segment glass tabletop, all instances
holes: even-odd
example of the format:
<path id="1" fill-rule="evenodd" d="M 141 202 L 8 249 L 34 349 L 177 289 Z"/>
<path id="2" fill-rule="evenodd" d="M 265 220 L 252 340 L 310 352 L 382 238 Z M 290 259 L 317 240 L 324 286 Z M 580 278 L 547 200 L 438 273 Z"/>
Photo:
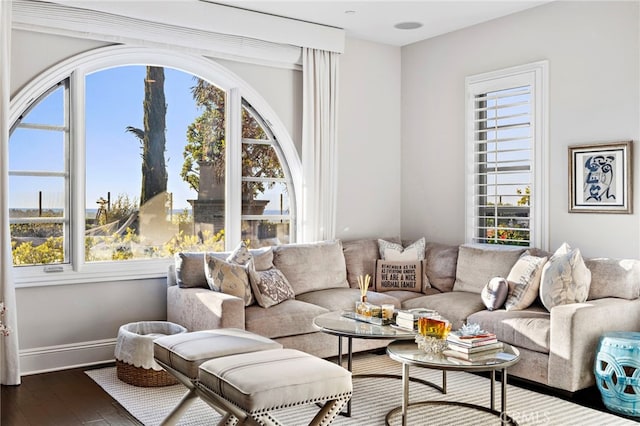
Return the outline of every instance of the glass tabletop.
<path id="1" fill-rule="evenodd" d="M 418 347 L 416 343 L 410 342 L 395 341 L 388 345 L 387 350 L 388 356 L 396 361 L 424 367 L 444 370 L 483 371 L 499 370 L 510 366 L 518 362 L 519 358 L 519 351 L 508 344 L 504 343 L 502 349 L 494 351 L 490 351 L 474 354 L 466 359 L 461 355 L 450 349 L 446 349 L 441 353 L 428 353 Z"/>
<path id="2" fill-rule="evenodd" d="M 326 333 L 347 337 L 377 339 L 414 339 L 416 334 L 412 331 L 404 329 L 391 325 L 378 325 L 353 319 L 353 312 L 341 312 L 337 311 L 320 315 L 314 318 L 313 323 L 315 327 Z"/>

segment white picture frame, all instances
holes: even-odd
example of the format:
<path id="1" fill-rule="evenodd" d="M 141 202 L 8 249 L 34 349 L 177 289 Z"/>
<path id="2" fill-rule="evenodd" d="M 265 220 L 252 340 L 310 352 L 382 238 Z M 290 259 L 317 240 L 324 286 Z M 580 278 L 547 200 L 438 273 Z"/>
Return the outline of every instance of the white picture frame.
<path id="1" fill-rule="evenodd" d="M 578 145 L 568 147 L 569 158 L 569 213 L 619 213 L 628 214 L 632 213 L 632 141 Z"/>

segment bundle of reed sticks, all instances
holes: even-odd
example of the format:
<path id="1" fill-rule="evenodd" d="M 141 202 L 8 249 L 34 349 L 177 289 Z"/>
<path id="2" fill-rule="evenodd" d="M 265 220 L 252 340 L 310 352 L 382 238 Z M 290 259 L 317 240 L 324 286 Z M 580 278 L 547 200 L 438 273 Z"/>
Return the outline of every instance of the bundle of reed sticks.
<path id="1" fill-rule="evenodd" d="M 358 284 L 361 294 L 362 301 L 366 299 L 366 296 L 370 283 L 371 276 L 368 273 L 364 276 L 361 275 L 357 277 Z"/>

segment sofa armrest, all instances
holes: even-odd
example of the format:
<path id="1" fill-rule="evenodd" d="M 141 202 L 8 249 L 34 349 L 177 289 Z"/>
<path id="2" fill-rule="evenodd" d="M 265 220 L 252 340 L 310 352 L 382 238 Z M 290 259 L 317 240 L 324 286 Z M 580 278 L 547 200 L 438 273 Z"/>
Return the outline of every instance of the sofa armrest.
<path id="1" fill-rule="evenodd" d="M 169 286 L 167 290 L 167 320 L 184 326 L 190 331 L 224 328 L 245 328 L 245 312 L 244 300 L 238 297 L 201 288 L 181 288 L 177 286 Z"/>
<path id="2" fill-rule="evenodd" d="M 640 299 L 628 300 L 613 298 L 606 298 L 584 302 L 557 306 L 551 309 L 550 352 L 549 356 L 548 385 L 572 392 L 594 385 L 595 381 L 593 372 L 596 349 L 601 335 L 606 332 L 613 331 L 636 331 L 640 329 Z"/>

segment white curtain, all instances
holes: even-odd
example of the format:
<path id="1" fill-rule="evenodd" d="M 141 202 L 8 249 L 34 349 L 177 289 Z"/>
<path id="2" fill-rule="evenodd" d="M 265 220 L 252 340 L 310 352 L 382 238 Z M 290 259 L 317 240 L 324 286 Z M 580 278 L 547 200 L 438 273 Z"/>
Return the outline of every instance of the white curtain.
<path id="1" fill-rule="evenodd" d="M 10 230 L 9 231 L 8 168 L 9 110 L 10 92 L 10 76 L 11 20 L 12 0 L 1 0 L 0 5 L 0 144 L 1 148 L 0 157 L 0 219 L 1 223 L 0 234 L 0 302 L 4 303 L 6 310 L 0 320 L 8 332 L 6 336 L 0 332 L 0 383 L 4 385 L 16 385 L 20 383 L 20 374 L 18 350 L 16 304 L 15 290 L 12 275 L 12 260 Z"/>
<path id="2" fill-rule="evenodd" d="M 337 175 L 337 117 L 338 95 L 338 53 L 308 48 L 303 48 L 303 117 L 302 150 L 303 180 L 302 221 L 302 241 L 309 242 L 335 238 Z"/>

